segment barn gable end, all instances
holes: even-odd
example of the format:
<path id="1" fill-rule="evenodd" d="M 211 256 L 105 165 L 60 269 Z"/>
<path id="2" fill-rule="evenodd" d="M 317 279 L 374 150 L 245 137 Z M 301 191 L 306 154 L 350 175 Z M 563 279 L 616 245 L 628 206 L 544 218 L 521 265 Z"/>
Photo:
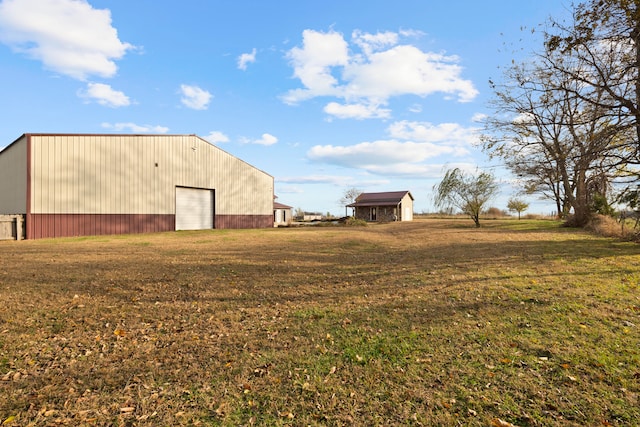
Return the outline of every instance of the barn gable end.
<path id="1" fill-rule="evenodd" d="M 26 238 L 34 238 L 167 231 L 182 228 L 258 228 L 273 226 L 273 177 L 194 135 L 99 135 L 25 134 L 0 153 L 0 214 L 24 214 L 26 219 Z M 189 209 L 179 203 L 197 203 L 191 206 L 203 217 L 189 221 L 175 215 L 184 215 Z M 190 202 L 183 199 L 186 192 L 197 196 Z"/>

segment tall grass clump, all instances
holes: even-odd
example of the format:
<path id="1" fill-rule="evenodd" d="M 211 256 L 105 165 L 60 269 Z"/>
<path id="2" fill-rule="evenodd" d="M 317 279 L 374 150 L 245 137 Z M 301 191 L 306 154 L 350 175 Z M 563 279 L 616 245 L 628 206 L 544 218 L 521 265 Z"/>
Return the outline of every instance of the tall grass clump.
<path id="1" fill-rule="evenodd" d="M 599 236 L 616 238 L 625 240 L 632 239 L 637 233 L 633 227 L 625 227 L 624 221 L 623 223 L 610 216 L 600 215 L 595 215 L 586 226 L 587 230 Z"/>
<path id="2" fill-rule="evenodd" d="M 345 225 L 350 226 L 360 226 L 365 227 L 367 226 L 367 222 L 365 220 L 359 219 L 352 217 L 351 217 L 346 220 Z"/>

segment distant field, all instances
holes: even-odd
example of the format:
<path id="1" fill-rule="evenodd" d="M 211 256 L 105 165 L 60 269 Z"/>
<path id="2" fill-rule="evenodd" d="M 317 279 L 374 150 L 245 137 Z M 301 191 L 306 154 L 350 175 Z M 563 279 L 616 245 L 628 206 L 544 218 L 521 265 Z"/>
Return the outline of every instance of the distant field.
<path id="1" fill-rule="evenodd" d="M 220 230 L 0 243 L 0 426 L 31 426 L 328 425 L 503 426 L 640 426 L 640 246 L 561 228 L 554 221 L 505 220 L 487 221 L 477 230 L 471 221 L 422 219 L 413 222 L 353 227 L 315 227 L 257 230 Z"/>

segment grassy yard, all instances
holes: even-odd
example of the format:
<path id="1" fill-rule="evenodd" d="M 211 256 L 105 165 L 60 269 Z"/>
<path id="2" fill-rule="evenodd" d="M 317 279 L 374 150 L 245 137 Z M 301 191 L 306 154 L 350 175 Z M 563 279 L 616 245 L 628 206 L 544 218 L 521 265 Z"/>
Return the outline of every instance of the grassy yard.
<path id="1" fill-rule="evenodd" d="M 356 227 L 318 227 L 258 230 L 220 230 L 0 243 L 0 426 L 32 426 L 328 425 L 503 426 L 640 426 L 640 246 L 562 228 L 552 221 L 485 221 L 479 230 L 468 220 L 420 220 L 412 222 Z"/>

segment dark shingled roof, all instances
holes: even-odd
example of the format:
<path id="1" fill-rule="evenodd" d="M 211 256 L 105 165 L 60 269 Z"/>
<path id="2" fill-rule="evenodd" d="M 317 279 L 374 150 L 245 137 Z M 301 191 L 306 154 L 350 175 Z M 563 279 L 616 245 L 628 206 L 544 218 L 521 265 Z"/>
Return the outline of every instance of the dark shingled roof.
<path id="1" fill-rule="evenodd" d="M 408 194 L 411 200 L 415 200 L 409 191 L 395 191 L 393 192 L 365 193 L 359 195 L 354 203 L 347 205 L 349 207 L 383 206 L 394 206 L 400 203 L 403 197 Z"/>

